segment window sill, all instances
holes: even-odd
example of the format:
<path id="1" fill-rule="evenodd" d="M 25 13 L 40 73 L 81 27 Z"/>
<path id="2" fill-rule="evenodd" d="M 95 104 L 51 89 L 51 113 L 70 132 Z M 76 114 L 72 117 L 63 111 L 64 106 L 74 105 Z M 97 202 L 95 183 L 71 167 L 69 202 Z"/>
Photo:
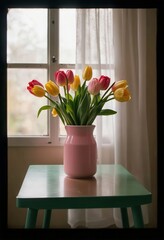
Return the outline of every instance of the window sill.
<path id="1" fill-rule="evenodd" d="M 47 147 L 62 146 L 64 145 L 65 138 L 64 136 L 60 137 L 59 138 L 55 140 L 51 140 L 50 138 L 46 136 L 47 137 L 8 137 L 8 147 L 34 147 L 43 146 Z"/>

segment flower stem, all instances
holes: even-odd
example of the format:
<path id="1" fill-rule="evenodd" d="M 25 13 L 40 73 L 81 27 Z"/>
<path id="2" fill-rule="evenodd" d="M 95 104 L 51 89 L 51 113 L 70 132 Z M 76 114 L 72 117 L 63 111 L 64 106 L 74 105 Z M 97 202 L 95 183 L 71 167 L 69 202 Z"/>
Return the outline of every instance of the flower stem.
<path id="1" fill-rule="evenodd" d="M 115 81 L 108 89 L 102 96 L 102 100 L 105 96 L 113 86 L 115 83 Z"/>

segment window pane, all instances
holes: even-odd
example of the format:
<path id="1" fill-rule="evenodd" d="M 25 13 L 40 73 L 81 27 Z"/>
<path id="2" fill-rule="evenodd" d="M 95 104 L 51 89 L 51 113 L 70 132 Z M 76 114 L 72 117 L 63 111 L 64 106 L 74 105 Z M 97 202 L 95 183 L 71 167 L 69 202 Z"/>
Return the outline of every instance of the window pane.
<path id="1" fill-rule="evenodd" d="M 66 136 L 66 132 L 65 127 L 61 120 L 59 122 L 59 127 L 60 131 L 58 132 L 60 132 L 60 136 Z"/>
<path id="2" fill-rule="evenodd" d="M 24 135 L 48 135 L 47 117 L 48 111 L 43 111 L 40 115 L 37 119 L 37 113 L 40 107 L 47 104 L 47 100 L 43 97 L 44 98 L 39 98 L 34 96 L 30 94 L 26 87 L 31 80 L 36 79 L 44 84 L 47 79 L 47 69 L 8 69 L 8 75 L 7 79 L 8 83 L 8 99 L 7 103 L 8 123 L 8 135 L 12 136 L 17 135 L 19 136 Z"/>
<path id="3" fill-rule="evenodd" d="M 76 10 L 74 9 L 60 9 L 59 12 L 59 63 L 62 64 L 68 63 L 71 64 L 75 64 L 75 58 L 76 40 L 76 14 L 75 16 Z"/>
<path id="4" fill-rule="evenodd" d="M 47 63 L 47 9 L 10 9 L 8 13 L 7 24 L 7 62 L 10 63 Z"/>

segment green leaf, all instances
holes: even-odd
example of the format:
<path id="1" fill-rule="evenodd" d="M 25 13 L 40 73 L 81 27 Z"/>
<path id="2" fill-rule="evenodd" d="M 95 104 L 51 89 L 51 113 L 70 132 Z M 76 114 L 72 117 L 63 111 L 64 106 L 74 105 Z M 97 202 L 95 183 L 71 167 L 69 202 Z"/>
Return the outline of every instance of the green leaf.
<path id="1" fill-rule="evenodd" d="M 62 102 L 61 103 L 60 105 L 59 103 L 57 107 L 58 111 L 57 111 L 60 118 L 61 118 L 62 115 L 62 117 L 65 121 L 67 124 L 68 125 L 72 125 L 73 123 L 72 117 L 70 115 L 67 111 L 66 106 L 66 104 Z"/>
<path id="2" fill-rule="evenodd" d="M 91 100 L 90 94 L 86 91 L 84 96 L 82 100 L 80 101 L 79 102 L 78 111 L 77 109 L 78 118 L 80 121 L 80 125 L 85 125 L 87 121 L 88 117 L 89 111 Z"/>
<path id="3" fill-rule="evenodd" d="M 116 111 L 109 109 L 102 109 L 98 115 L 107 115 L 105 116 L 109 115 L 112 115 L 118 113 Z"/>
<path id="4" fill-rule="evenodd" d="M 69 99 L 73 100 L 73 98 L 71 94 L 66 94 L 66 99 L 68 100 Z"/>
<path id="5" fill-rule="evenodd" d="M 80 95 L 78 94 L 77 93 L 75 97 L 74 98 L 74 102 L 73 100 L 74 107 L 73 107 L 76 120 L 78 126 L 80 124 L 80 120 L 78 114 L 78 110 L 77 110 L 79 105 L 80 99 Z"/>
<path id="6" fill-rule="evenodd" d="M 66 106 L 66 107 L 67 114 L 68 112 L 71 116 L 74 122 L 74 124 L 77 124 L 76 117 L 74 111 L 74 104 L 72 100 L 69 100 Z"/>
<path id="7" fill-rule="evenodd" d="M 37 116 L 38 118 L 40 114 L 43 110 L 48 110 L 52 108 L 52 106 L 48 105 L 44 105 L 46 106 L 42 106 L 38 111 Z"/>
<path id="8" fill-rule="evenodd" d="M 97 104 L 99 105 L 94 105 L 90 110 L 89 115 L 89 119 L 88 117 L 87 123 L 88 125 L 92 124 L 95 119 L 99 114 L 101 111 L 103 107 L 104 103 L 102 101 Z"/>
<path id="9" fill-rule="evenodd" d="M 100 99 L 100 93 L 94 96 L 93 97 L 92 101 L 92 105 L 97 105 L 99 103 Z"/>

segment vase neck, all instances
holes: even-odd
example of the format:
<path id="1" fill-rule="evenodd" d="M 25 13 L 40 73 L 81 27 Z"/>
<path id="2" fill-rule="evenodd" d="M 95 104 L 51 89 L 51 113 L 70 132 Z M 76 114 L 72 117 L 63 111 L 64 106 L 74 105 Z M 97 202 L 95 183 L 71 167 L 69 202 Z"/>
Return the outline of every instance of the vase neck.
<path id="1" fill-rule="evenodd" d="M 65 127 L 67 134 L 81 134 L 83 135 L 88 134 L 92 134 L 95 127 L 95 125 L 66 125 Z"/>

